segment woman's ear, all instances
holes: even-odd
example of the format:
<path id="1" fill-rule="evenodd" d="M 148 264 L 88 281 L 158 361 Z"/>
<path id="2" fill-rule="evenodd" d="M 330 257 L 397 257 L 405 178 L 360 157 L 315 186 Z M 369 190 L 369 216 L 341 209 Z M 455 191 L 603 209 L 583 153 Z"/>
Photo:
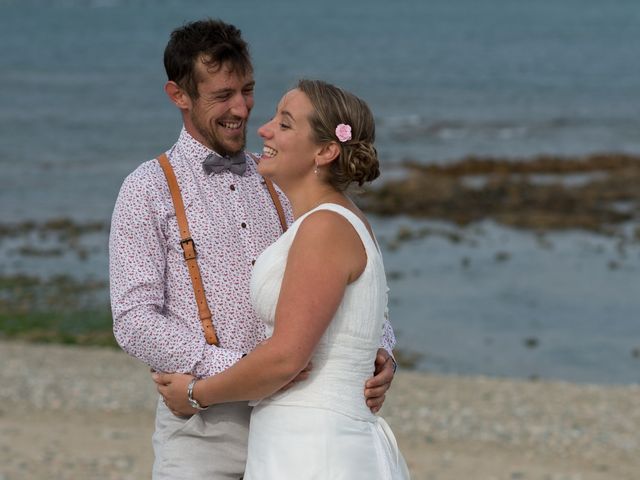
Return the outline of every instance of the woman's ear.
<path id="1" fill-rule="evenodd" d="M 181 110 L 186 110 L 190 109 L 192 104 L 189 96 L 176 82 L 172 81 L 168 81 L 165 85 L 165 91 L 170 100 Z"/>
<path id="2" fill-rule="evenodd" d="M 316 165 L 321 166 L 327 165 L 336 159 L 340 154 L 340 148 L 337 142 L 329 142 L 320 149 L 316 155 Z"/>

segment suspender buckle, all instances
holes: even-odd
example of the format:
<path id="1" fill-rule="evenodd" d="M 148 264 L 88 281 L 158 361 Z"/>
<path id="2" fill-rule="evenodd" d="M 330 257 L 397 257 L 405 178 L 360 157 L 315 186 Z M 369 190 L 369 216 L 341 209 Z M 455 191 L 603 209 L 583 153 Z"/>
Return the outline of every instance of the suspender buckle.
<path id="1" fill-rule="evenodd" d="M 195 243 L 191 237 L 184 238 L 180 242 L 181 248 L 182 246 L 185 261 L 196 259 L 197 255 L 195 245 Z"/>

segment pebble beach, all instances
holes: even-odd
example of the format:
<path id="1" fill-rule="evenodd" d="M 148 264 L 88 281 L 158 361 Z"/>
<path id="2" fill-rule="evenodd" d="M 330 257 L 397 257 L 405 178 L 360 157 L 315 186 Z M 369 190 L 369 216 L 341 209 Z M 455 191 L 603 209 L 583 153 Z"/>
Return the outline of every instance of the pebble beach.
<path id="1" fill-rule="evenodd" d="M 608 386 L 430 374 L 399 370 L 382 413 L 394 431 L 414 479 L 445 480 L 461 479 L 488 480 L 637 480 L 640 476 L 640 401 L 640 385 Z M 156 395 L 145 366 L 114 348 L 33 344 L 2 341 L 0 345 L 0 480 L 37 479 L 149 479 L 152 461 L 151 441 Z"/>

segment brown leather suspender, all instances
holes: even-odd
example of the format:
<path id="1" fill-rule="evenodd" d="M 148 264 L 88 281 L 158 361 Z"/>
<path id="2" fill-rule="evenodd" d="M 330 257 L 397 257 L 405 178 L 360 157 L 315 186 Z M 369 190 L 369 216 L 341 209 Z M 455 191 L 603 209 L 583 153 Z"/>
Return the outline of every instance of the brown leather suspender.
<path id="1" fill-rule="evenodd" d="M 165 153 L 157 158 L 164 172 L 172 198 L 176 214 L 176 218 L 180 232 L 180 242 L 191 279 L 200 319 L 206 341 L 210 345 L 219 345 L 219 341 L 216 334 L 212 321 L 212 315 L 207 303 L 200 272 L 197 262 L 195 244 L 191 237 L 180 190 L 175 174 Z"/>
<path id="2" fill-rule="evenodd" d="M 205 338 L 208 344 L 219 346 L 219 341 L 212 320 L 212 315 L 207 303 L 199 267 L 198 267 L 195 243 L 191 236 L 179 186 L 173 170 L 166 155 L 162 154 L 157 159 L 164 172 L 169 188 L 176 213 L 176 218 L 180 232 L 180 242 L 188 268 L 198 309 L 199 316 L 202 326 Z M 272 184 L 268 179 L 264 179 L 276 209 L 283 231 L 287 228 L 284 211 L 278 196 Z"/>
<path id="3" fill-rule="evenodd" d="M 287 225 L 283 208 L 278 195 L 274 187 L 272 182 L 268 179 L 263 177 L 263 179 L 271 197 L 277 212 L 283 233 L 287 231 Z M 247 152 L 252 159 L 257 163 L 259 163 L 258 158 L 251 153 Z"/>

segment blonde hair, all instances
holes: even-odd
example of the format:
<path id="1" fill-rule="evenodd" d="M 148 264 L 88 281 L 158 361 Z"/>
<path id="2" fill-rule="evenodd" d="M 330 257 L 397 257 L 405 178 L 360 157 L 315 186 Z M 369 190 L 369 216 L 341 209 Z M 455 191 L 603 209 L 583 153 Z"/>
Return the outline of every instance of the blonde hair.
<path id="1" fill-rule="evenodd" d="M 375 139 L 375 123 L 372 112 L 363 100 L 354 95 L 326 82 L 315 80 L 301 79 L 296 87 L 307 96 L 314 108 L 314 112 L 309 119 L 314 141 L 320 145 L 330 142 L 336 142 L 340 148 L 340 155 L 329 165 L 326 176 L 327 181 L 335 188 L 340 191 L 344 191 L 354 182 L 360 186 L 377 178 L 380 173 L 377 152 L 373 144 Z M 340 124 L 350 125 L 352 138 L 343 143 L 336 137 L 336 127 Z"/>

